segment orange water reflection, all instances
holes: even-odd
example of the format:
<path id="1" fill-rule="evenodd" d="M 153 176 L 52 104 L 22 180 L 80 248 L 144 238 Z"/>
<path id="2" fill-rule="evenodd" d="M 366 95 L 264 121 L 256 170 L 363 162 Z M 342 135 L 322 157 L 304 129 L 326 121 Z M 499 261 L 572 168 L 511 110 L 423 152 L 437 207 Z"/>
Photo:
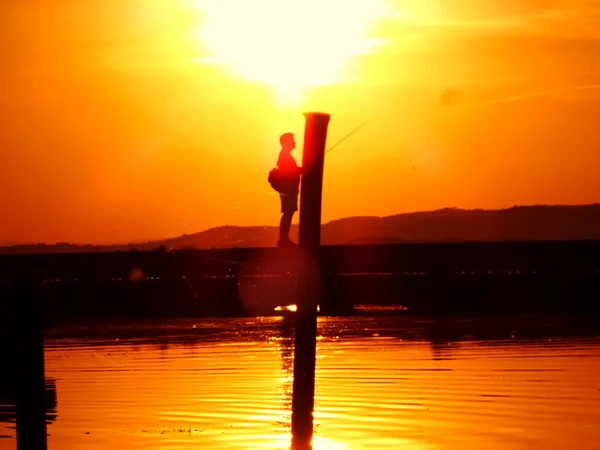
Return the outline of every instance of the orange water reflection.
<path id="1" fill-rule="evenodd" d="M 600 387 L 597 376 L 600 365 L 600 337 L 524 336 L 517 328 L 504 326 L 505 331 L 483 337 L 473 330 L 437 329 L 434 322 L 397 323 L 389 320 L 364 319 L 322 319 L 318 347 L 314 450 L 408 449 L 412 450 L 482 448 L 497 450 L 538 448 L 561 449 L 574 444 L 579 449 L 595 449 L 600 437 Z M 290 449 L 293 330 L 288 322 L 275 318 L 211 321 L 162 325 L 152 324 L 143 329 L 126 326 L 80 330 L 63 339 L 48 339 L 46 358 L 47 376 L 55 381 L 57 395 L 56 416 L 49 426 L 49 449 L 97 450 L 106 448 L 189 449 L 201 446 L 212 449 Z M 14 439 L 0 439 L 0 450 L 16 448 Z M 0 435 L 10 436 L 13 430 L 0 422 Z"/>

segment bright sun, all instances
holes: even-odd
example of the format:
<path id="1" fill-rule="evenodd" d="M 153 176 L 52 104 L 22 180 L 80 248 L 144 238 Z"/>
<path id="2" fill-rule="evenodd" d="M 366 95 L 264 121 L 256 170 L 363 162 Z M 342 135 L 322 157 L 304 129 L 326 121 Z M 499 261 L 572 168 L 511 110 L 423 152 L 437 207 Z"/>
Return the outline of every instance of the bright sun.
<path id="1" fill-rule="evenodd" d="M 348 64 L 353 57 L 367 53 L 379 42 L 368 37 L 373 25 L 386 14 L 384 0 L 195 0 L 194 5 L 204 13 L 203 25 L 198 31 L 199 37 L 210 54 L 204 61 L 216 63 L 234 75 L 250 81 L 266 84 L 274 88 L 278 100 L 282 102 L 299 102 L 306 88 L 338 83 L 346 80 Z"/>

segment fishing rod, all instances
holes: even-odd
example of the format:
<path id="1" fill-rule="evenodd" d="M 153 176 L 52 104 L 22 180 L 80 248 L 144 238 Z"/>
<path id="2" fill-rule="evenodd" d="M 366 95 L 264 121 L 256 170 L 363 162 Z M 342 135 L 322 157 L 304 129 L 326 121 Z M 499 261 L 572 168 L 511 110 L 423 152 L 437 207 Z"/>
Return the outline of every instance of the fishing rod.
<path id="1" fill-rule="evenodd" d="M 383 111 L 384 110 L 380 110 L 369 117 L 346 135 L 332 146 L 325 151 L 325 154 L 331 151 L 339 145 L 356 132 L 369 122 L 378 115 L 380 115 Z"/>

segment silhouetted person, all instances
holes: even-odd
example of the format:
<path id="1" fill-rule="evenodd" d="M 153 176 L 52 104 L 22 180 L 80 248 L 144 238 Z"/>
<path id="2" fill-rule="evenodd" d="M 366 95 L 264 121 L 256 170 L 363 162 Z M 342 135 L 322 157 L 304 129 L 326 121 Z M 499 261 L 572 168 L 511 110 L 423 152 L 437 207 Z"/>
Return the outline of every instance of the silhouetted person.
<path id="1" fill-rule="evenodd" d="M 281 149 L 277 164 L 282 181 L 282 189 L 280 190 L 281 210 L 282 216 L 280 222 L 280 230 L 278 246 L 283 247 L 297 245 L 290 240 L 289 235 L 290 230 L 294 213 L 298 210 L 298 200 L 300 177 L 302 170 L 297 164 L 291 152 L 296 146 L 293 133 L 286 133 L 280 136 Z"/>

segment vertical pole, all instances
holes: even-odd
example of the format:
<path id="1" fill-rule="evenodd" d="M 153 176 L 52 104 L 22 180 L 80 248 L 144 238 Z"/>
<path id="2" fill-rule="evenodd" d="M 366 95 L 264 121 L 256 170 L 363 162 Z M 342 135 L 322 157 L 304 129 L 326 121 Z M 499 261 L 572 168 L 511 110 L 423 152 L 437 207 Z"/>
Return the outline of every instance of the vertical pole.
<path id="1" fill-rule="evenodd" d="M 301 261 L 299 277 L 299 298 L 296 315 L 297 319 L 295 331 L 293 396 L 292 401 L 292 444 L 294 448 L 310 448 L 313 434 L 313 420 L 315 385 L 317 318 L 317 305 L 320 299 L 321 277 L 319 261 L 323 173 L 326 138 L 330 115 L 322 113 L 304 113 L 306 118 L 302 167 L 302 179 L 300 197 L 300 207 L 299 244 Z"/>

